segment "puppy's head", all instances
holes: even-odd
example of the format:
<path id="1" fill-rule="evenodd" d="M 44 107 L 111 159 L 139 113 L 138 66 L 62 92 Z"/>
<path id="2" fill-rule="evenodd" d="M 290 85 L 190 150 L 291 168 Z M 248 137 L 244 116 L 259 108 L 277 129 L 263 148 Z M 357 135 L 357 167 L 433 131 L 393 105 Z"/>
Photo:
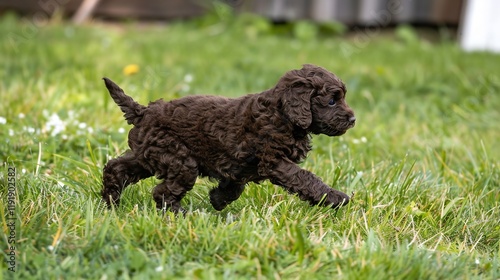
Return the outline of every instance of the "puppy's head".
<path id="1" fill-rule="evenodd" d="M 333 74 L 325 69 L 317 66 L 306 64 L 302 69 L 289 71 L 281 78 L 278 84 L 278 88 L 283 91 L 281 98 L 283 111 L 285 115 L 293 124 L 314 134 L 325 134 L 331 136 L 338 136 L 343 134 L 350 128 L 354 126 L 356 120 L 353 110 L 349 107 L 345 101 L 346 90 L 345 86 L 341 80 Z"/>

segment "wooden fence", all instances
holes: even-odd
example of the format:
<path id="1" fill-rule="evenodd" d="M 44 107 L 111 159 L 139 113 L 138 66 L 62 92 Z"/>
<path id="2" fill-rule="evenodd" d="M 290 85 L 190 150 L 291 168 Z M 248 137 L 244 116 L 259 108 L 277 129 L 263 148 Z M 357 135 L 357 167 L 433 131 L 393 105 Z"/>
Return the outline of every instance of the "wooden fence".
<path id="1" fill-rule="evenodd" d="M 308 19 L 318 21 L 328 21 L 335 20 L 350 25 L 386 25 L 400 23 L 447 24 L 457 25 L 460 21 L 463 0 L 225 0 L 229 5 L 234 6 L 236 10 L 253 12 L 267 17 L 275 21 L 288 21 L 302 19 Z M 193 17 L 201 15 L 209 9 L 211 0 L 94 0 L 96 4 L 92 12 L 95 17 L 114 18 L 156 19 L 166 20 Z M 13 10 L 26 14 L 36 14 L 40 17 L 44 15 L 48 17 L 58 10 L 73 16 L 84 1 L 80 0 L 0 0 L 0 11 Z"/>

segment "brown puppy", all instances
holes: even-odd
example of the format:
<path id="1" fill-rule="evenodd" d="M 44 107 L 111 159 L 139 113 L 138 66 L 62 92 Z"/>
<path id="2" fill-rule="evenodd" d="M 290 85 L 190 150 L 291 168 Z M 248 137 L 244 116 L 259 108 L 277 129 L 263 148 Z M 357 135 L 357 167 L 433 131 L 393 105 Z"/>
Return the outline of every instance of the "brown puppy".
<path id="1" fill-rule="evenodd" d="M 355 115 L 345 102 L 346 89 L 341 80 L 323 68 L 312 65 L 304 65 L 302 69 L 289 71 L 281 78 L 276 86 L 261 93 L 248 95 L 233 99 L 215 96 L 190 96 L 167 102 L 159 100 L 144 106 L 137 103 L 112 81 L 104 77 L 105 84 L 115 102 L 120 106 L 128 123 L 135 126 L 130 130 L 128 141 L 130 148 L 125 154 L 108 162 L 104 168 L 102 197 L 109 205 L 119 202 L 120 195 L 125 187 L 147 177 L 156 176 L 164 181 L 154 188 L 153 197 L 159 209 L 181 210 L 180 201 L 193 186 L 198 176 L 206 176 L 219 180 L 219 185 L 210 191 L 210 202 L 216 210 L 221 210 L 240 196 L 248 182 L 257 182 L 267 179 L 312 204 L 322 203 L 336 208 L 349 203 L 349 196 L 328 186 L 312 173 L 300 168 L 297 164 L 305 158 L 310 149 L 310 134 L 342 135 L 355 124 Z"/>

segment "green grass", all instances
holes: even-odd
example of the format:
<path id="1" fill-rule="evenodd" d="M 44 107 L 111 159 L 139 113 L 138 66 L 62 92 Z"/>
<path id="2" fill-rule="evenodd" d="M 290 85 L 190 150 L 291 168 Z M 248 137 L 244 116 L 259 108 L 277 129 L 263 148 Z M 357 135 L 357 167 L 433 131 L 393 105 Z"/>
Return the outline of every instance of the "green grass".
<path id="1" fill-rule="evenodd" d="M 209 19 L 158 26 L 96 24 L 79 27 L 57 23 L 38 26 L 9 17 L 0 18 L 0 115 L 6 122 L 0 124 L 0 155 L 5 167 L 0 179 L 2 203 L 6 206 L 8 166 L 17 167 L 16 273 L 8 271 L 8 263 L 1 261 L 3 278 L 42 279 L 128 279 L 308 279 L 488 279 L 500 279 L 500 194 L 499 147 L 500 129 L 500 56 L 486 53 L 463 53 L 453 41 L 409 40 L 389 34 L 345 38 L 322 35 L 313 38 L 274 33 L 260 20 L 244 25 L 232 18 L 218 22 Z M 284 72 L 301 67 L 303 63 L 319 64 L 334 72 L 344 80 L 348 89 L 347 101 L 356 112 L 358 124 L 343 137 L 314 136 L 313 150 L 302 166 L 323 178 L 326 183 L 347 193 L 356 192 L 352 203 L 338 211 L 310 206 L 268 182 L 249 185 L 240 199 L 221 212 L 215 211 L 208 202 L 207 193 L 214 183 L 202 178 L 182 202 L 188 213 L 184 216 L 157 213 L 150 193 L 156 179 L 145 180 L 125 190 L 121 207 L 108 211 L 100 201 L 101 169 L 108 159 L 126 151 L 126 125 L 119 110 L 109 98 L 101 80 L 103 76 L 110 77 L 141 103 L 160 98 L 171 99 L 190 94 L 216 94 L 234 97 L 272 87 Z M 7 258 L 8 213 L 5 206 L 0 208 L 2 232 L 0 244 Z M 127 64 L 138 64 L 141 70 L 129 77 L 121 72 Z M 65 126 L 61 132 L 49 124 L 58 120 Z"/>

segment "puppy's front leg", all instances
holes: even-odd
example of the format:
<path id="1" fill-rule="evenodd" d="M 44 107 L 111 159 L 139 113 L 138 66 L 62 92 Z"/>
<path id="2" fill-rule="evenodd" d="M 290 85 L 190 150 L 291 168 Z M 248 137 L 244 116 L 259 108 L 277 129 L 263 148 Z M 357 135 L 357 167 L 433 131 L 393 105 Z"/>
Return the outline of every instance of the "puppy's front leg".
<path id="1" fill-rule="evenodd" d="M 334 189 L 323 183 L 319 177 L 308 171 L 301 168 L 293 162 L 281 161 L 271 165 L 275 168 L 267 169 L 268 177 L 272 183 L 281 186 L 292 193 L 297 193 L 300 199 L 308 201 L 312 204 L 318 204 L 321 202 L 326 205 L 330 205 L 334 208 L 340 207 L 349 203 L 349 196 L 342 192 Z M 323 201 L 321 200 L 325 197 Z"/>

